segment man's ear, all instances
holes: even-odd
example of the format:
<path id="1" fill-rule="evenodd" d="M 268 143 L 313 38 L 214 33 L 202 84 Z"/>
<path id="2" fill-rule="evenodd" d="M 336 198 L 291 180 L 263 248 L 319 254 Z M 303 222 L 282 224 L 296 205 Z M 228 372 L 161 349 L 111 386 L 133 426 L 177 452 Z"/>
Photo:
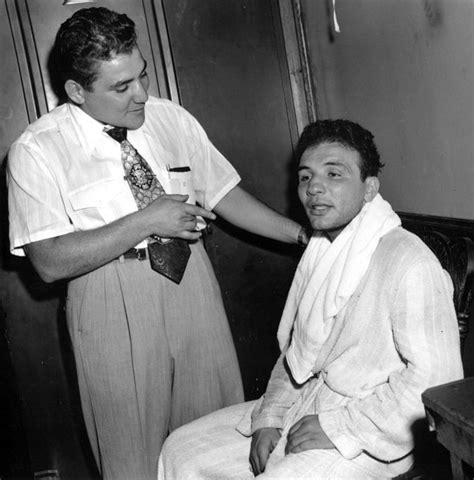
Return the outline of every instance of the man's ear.
<path id="1" fill-rule="evenodd" d="M 84 90 L 82 86 L 77 82 L 73 80 L 67 80 L 65 83 L 64 88 L 69 99 L 76 104 L 79 105 L 83 104 L 85 100 L 84 95 Z"/>
<path id="2" fill-rule="evenodd" d="M 370 176 L 365 179 L 365 193 L 364 198 L 365 202 L 369 202 L 373 200 L 379 191 L 380 183 L 378 178 L 374 176 Z"/>

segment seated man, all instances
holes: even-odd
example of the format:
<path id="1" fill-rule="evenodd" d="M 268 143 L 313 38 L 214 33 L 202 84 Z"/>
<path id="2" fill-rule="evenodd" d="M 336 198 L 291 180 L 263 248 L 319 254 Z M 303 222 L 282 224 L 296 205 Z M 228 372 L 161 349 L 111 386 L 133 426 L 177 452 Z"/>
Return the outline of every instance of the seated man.
<path id="1" fill-rule="evenodd" d="M 304 130 L 298 145 L 299 196 L 314 232 L 296 271 L 279 327 L 278 338 L 282 353 L 273 370 L 265 395 L 257 401 L 232 406 L 209 415 L 176 430 L 167 440 L 161 454 L 158 476 L 160 480 L 235 479 L 337 479 L 379 479 L 392 478 L 408 470 L 413 462 L 413 427 L 425 415 L 420 395 L 426 388 L 463 377 L 458 331 L 452 296 L 452 283 L 435 256 L 419 238 L 403 229 L 399 218 L 379 193 L 378 172 L 382 166 L 372 134 L 357 124 L 344 120 L 325 120 L 313 123 Z"/>

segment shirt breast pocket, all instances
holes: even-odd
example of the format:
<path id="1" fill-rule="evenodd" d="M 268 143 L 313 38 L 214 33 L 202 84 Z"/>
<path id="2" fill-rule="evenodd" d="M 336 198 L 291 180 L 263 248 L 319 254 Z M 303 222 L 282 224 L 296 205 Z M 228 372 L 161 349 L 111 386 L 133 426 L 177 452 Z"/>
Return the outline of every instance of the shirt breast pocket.
<path id="1" fill-rule="evenodd" d="M 71 207 L 71 218 L 75 226 L 80 230 L 84 230 L 101 227 L 130 213 L 137 210 L 134 199 L 126 182 L 117 181 L 116 179 L 102 179 L 96 182 L 82 186 L 74 190 L 69 193 L 69 199 Z"/>

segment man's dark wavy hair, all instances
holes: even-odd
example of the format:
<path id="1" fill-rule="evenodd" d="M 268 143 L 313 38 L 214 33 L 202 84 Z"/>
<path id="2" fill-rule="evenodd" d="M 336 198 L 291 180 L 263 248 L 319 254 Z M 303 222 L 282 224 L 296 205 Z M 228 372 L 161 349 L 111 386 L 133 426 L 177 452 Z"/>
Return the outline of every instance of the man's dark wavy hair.
<path id="1" fill-rule="evenodd" d="M 302 155 L 308 148 L 312 148 L 324 143 L 337 143 L 349 149 L 355 150 L 360 154 L 361 160 L 360 171 L 363 182 L 369 176 L 378 176 L 380 169 L 384 166 L 380 161 L 380 156 L 374 141 L 374 137 L 372 133 L 358 124 L 348 120 L 340 119 L 333 120 L 328 119 L 317 121 L 306 126 L 299 140 L 296 150 L 296 159 L 299 164 Z"/>
<path id="2" fill-rule="evenodd" d="M 93 83 L 97 77 L 97 62 L 109 60 L 119 53 L 131 53 L 137 44 L 137 37 L 134 23 L 127 15 L 118 13 L 103 7 L 93 7 L 78 10 L 60 26 L 55 41 L 52 52 L 52 60 L 56 74 L 59 76 L 58 81 L 63 85 L 68 80 L 73 80 L 77 82 L 85 89 L 90 91 Z"/>

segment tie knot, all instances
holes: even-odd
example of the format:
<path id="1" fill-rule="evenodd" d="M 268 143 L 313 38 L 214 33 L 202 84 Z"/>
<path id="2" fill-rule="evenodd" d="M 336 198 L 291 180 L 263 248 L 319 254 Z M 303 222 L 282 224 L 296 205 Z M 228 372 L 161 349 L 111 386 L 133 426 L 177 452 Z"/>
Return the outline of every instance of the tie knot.
<path id="1" fill-rule="evenodd" d="M 109 136 L 115 140 L 120 143 L 125 140 L 126 140 L 127 136 L 127 129 L 123 127 L 114 127 L 114 128 L 107 130 L 106 131 L 106 132 Z"/>

